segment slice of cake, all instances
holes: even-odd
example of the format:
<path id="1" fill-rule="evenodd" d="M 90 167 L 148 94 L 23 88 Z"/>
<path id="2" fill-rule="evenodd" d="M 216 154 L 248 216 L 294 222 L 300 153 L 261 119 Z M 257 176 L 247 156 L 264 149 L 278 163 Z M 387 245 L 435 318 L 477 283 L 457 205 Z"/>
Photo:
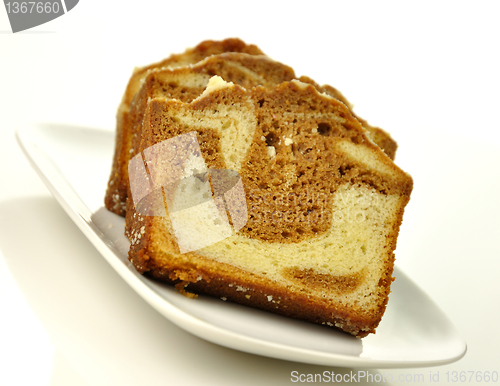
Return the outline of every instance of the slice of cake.
<path id="1" fill-rule="evenodd" d="M 370 138 L 368 132 L 352 114 L 348 107 L 337 99 L 320 92 L 312 85 L 295 80 L 271 88 L 259 87 L 246 89 L 213 76 L 203 94 L 190 102 L 156 97 L 147 102 L 142 127 L 140 149 L 130 164 L 130 192 L 126 216 L 127 235 L 131 242 L 129 258 L 139 272 L 175 285 L 182 292 L 188 294 L 202 293 L 276 313 L 338 328 L 359 338 L 374 332 L 384 313 L 390 290 L 397 237 L 404 210 L 412 189 L 412 180 Z"/>
<path id="2" fill-rule="evenodd" d="M 285 81 L 296 79 L 293 69 L 266 56 L 232 52 L 211 56 L 193 65 L 181 67 L 156 69 L 151 70 L 141 83 L 142 85 L 131 102 L 126 115 L 119 123 L 119 137 L 112 171 L 105 202 L 108 209 L 124 216 L 125 208 L 123 203 L 126 199 L 127 195 L 128 180 L 127 167 L 129 161 L 135 154 L 134 149 L 138 149 L 144 112 L 147 102 L 151 98 L 160 97 L 177 99 L 184 102 L 189 102 L 198 97 L 205 88 L 211 76 L 216 75 L 220 76 L 226 81 L 232 82 L 247 88 L 261 85 L 267 88 L 272 88 Z M 373 141 L 383 149 L 390 158 L 394 158 L 396 144 L 389 135 L 379 128 L 370 126 L 367 122 L 358 118 L 364 127 L 368 130 Z M 337 99 L 350 106 L 349 101 L 337 90 L 329 85 L 321 86 L 308 77 L 300 77 L 301 81 L 315 86 L 319 92 L 325 93 Z"/>

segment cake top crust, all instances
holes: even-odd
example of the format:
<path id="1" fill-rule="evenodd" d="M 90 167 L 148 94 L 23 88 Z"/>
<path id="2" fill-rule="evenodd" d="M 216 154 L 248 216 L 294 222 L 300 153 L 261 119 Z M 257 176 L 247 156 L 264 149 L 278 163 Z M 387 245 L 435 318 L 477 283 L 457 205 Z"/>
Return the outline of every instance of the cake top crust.
<path id="1" fill-rule="evenodd" d="M 133 74 L 128 84 L 122 101 L 122 105 L 126 106 L 130 104 L 134 96 L 138 91 L 140 87 L 140 81 L 146 76 L 149 71 L 160 68 L 187 66 L 198 62 L 210 56 L 228 52 L 239 52 L 251 55 L 265 55 L 256 45 L 249 45 L 237 38 L 229 38 L 221 41 L 207 40 L 202 42 L 193 48 L 187 49 L 184 53 L 174 54 L 163 60 L 150 65 L 134 69 Z"/>

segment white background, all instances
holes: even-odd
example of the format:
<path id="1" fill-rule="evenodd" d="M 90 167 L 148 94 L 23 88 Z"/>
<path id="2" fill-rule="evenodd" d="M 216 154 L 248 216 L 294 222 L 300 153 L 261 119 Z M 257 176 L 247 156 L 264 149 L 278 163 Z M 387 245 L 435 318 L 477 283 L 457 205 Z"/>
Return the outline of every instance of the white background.
<path id="1" fill-rule="evenodd" d="M 271 57 L 292 66 L 297 73 L 337 87 L 354 103 L 356 113 L 390 132 L 399 144 L 396 162 L 414 177 L 415 188 L 404 218 L 397 250 L 397 264 L 437 303 L 462 333 L 469 346 L 466 356 L 455 364 L 429 369 L 379 370 L 392 376 L 440 373 L 440 384 L 446 384 L 446 371 L 500 371 L 499 305 L 500 237 L 500 95 L 500 6 L 495 2 L 345 2 L 325 1 L 289 2 L 255 1 L 246 3 L 213 1 L 191 2 L 158 1 L 116 2 L 83 0 L 65 16 L 22 33 L 12 34 L 5 10 L 0 11 L 0 385 L 167 385 L 176 383 L 217 385 L 290 384 L 290 372 L 311 373 L 347 370 L 268 359 L 223 348 L 194 337 L 175 326 L 151 309 L 119 278 L 65 214 L 23 157 L 14 138 L 15 129 L 29 122 L 64 122 L 113 130 L 116 109 L 133 68 L 153 62 L 205 40 L 237 37 L 257 45 Z"/>

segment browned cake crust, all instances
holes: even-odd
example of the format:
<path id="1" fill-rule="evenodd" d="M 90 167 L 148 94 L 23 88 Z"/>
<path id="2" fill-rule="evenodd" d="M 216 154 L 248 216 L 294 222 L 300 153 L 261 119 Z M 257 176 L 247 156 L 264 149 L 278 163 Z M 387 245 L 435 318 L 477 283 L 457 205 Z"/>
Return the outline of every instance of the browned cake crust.
<path id="1" fill-rule="evenodd" d="M 155 63 L 135 70 L 129 81 L 118 110 L 117 115 L 117 120 L 115 148 L 113 163 L 105 197 L 105 205 L 107 209 L 122 216 L 125 216 L 125 209 L 128 179 L 124 178 L 126 174 L 127 163 L 130 158 L 128 153 L 132 146 L 132 139 L 130 131 L 131 123 L 130 125 L 129 109 L 133 98 L 140 88 L 141 82 L 151 70 L 167 67 L 177 67 L 184 66 L 196 63 L 207 57 L 227 52 L 240 52 L 252 55 L 263 55 L 262 51 L 254 45 L 248 45 L 239 39 L 232 38 L 221 41 L 205 41 L 181 54 L 174 54 L 160 62 Z"/>
<path id="2" fill-rule="evenodd" d="M 239 39 L 235 38 L 230 38 L 220 41 L 214 41 L 210 40 L 204 41 L 193 48 L 187 49 L 184 53 L 178 54 L 174 54 L 161 61 L 135 70 L 130 80 L 124 95 L 123 103 L 128 106 L 131 102 L 134 96 L 139 90 L 142 80 L 147 74 L 151 70 L 169 67 L 179 67 L 194 64 L 210 56 L 230 52 L 234 52 L 245 53 L 251 55 L 265 55 L 256 45 L 248 45 Z"/>
<path id="3" fill-rule="evenodd" d="M 255 132 L 239 170 L 245 190 L 249 220 L 236 234 L 234 240 L 246 240 L 273 250 L 273 245 L 297 247 L 329 235 L 341 237 L 342 227 L 335 222 L 334 206 L 339 204 L 338 194 L 350 190 L 367 192 L 391 203 L 389 217 L 370 234 L 361 234 L 361 247 L 378 262 L 377 269 L 363 267 L 344 274 L 325 271 L 313 264 L 309 269 L 294 264 L 287 266 L 285 253 L 278 273 L 280 280 L 238 262 L 236 253 L 238 242 L 226 244 L 227 252 L 217 250 L 221 243 L 212 248 L 181 254 L 168 217 L 138 216 L 130 197 L 127 204 L 127 235 L 131 242 L 129 258 L 139 272 L 175 285 L 182 292 L 203 293 L 283 315 L 331 326 L 361 337 L 374 332 L 384 313 L 390 290 L 397 237 L 404 210 L 412 189 L 412 178 L 399 169 L 385 153 L 369 139 L 367 132 L 343 102 L 320 94 L 312 85 L 294 81 L 283 83 L 273 88 L 258 87 L 248 90 L 236 86 L 221 88 L 188 103 L 156 97 L 147 103 L 142 127 L 140 151 L 164 140 L 196 130 L 203 158 L 209 168 L 228 169 L 220 132 L 205 125 L 188 123 L 175 117 L 183 114 L 187 117 L 201 113 L 208 116 L 222 106 L 239 106 L 237 110 L 255 111 Z M 379 245 L 366 246 L 377 231 L 384 234 Z M 360 298 L 351 302 L 342 299 L 358 292 Z M 375 210 L 378 214 L 386 209 L 381 203 Z M 370 280 L 375 282 L 364 291 Z M 283 215 L 272 218 L 277 211 Z M 350 256 L 345 254 L 345 260 L 349 262 Z M 268 152 L 272 146 L 274 154 Z"/>
<path id="4" fill-rule="evenodd" d="M 126 112 L 119 112 L 118 118 L 117 143 L 112 171 L 105 200 L 106 206 L 109 210 L 121 215 L 125 215 L 125 204 L 127 195 L 128 177 L 127 168 L 128 162 L 136 153 L 140 141 L 141 125 L 146 103 L 149 98 L 160 97 L 174 98 L 185 102 L 189 102 L 201 94 L 210 76 L 219 75 L 225 80 L 249 88 L 259 85 L 270 88 L 285 81 L 296 79 L 293 69 L 285 65 L 258 54 L 258 50 L 251 49 L 252 55 L 246 53 L 234 52 L 211 56 L 194 66 L 163 69 L 164 65 L 159 69 L 152 67 L 147 70 L 141 70 L 142 86 L 131 101 Z M 365 121 L 354 115 L 371 134 L 371 139 L 384 150 L 390 158 L 394 159 L 397 143 L 385 132 L 381 129 L 373 127 Z M 328 85 L 320 86 L 310 78 L 302 76 L 300 81 L 313 85 L 321 92 L 329 95 L 351 107 L 346 98 L 336 89 Z M 217 52 L 210 44 L 211 49 L 200 52 L 196 51 L 196 55 L 190 52 L 187 58 L 183 55 L 174 55 L 175 63 L 184 63 L 188 60 L 202 58 L 207 52 Z M 204 74 L 206 82 L 193 85 L 186 81 L 190 74 Z M 121 106 L 125 106 L 131 94 L 131 89 L 136 89 L 139 85 L 137 72 L 129 84 L 127 96 Z M 243 47 L 234 43 L 223 47 L 243 51 Z"/>

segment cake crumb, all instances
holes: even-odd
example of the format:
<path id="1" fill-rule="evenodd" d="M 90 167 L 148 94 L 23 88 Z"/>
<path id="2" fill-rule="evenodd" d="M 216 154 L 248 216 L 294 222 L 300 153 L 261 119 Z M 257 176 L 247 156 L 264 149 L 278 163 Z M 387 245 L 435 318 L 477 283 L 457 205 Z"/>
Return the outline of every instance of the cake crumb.
<path id="1" fill-rule="evenodd" d="M 184 289 L 187 287 L 188 283 L 182 282 L 181 283 L 177 283 L 174 287 L 184 296 L 191 299 L 195 299 L 199 296 L 197 294 L 189 292 L 188 292 Z"/>
<path id="2" fill-rule="evenodd" d="M 267 146 L 267 152 L 269 156 L 271 159 L 275 157 L 276 155 L 276 151 L 274 146 Z"/>
<path id="3" fill-rule="evenodd" d="M 234 86 L 233 82 L 227 82 L 221 77 L 217 75 L 211 77 L 206 87 L 206 88 L 201 95 L 197 98 L 196 97 L 197 100 L 201 99 L 218 90 L 228 87 L 232 87 Z"/>

